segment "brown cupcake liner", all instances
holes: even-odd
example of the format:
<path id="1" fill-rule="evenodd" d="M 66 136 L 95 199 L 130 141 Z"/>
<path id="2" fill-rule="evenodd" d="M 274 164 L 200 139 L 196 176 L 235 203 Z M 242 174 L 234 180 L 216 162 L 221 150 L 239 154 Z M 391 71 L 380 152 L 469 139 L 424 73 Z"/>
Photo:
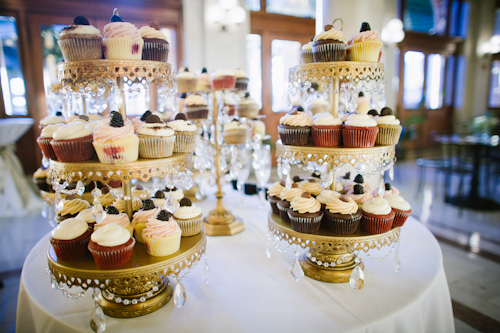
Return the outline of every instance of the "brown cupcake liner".
<path id="1" fill-rule="evenodd" d="M 318 41 L 313 43 L 312 51 L 314 62 L 325 62 L 340 61 L 344 61 L 346 56 L 346 45 L 341 42 L 323 42 L 319 43 Z"/>
<path id="2" fill-rule="evenodd" d="M 249 79 L 247 78 L 237 78 L 236 81 L 235 85 L 235 89 L 240 90 L 247 90 L 248 86 L 248 83 Z"/>
<path id="3" fill-rule="evenodd" d="M 68 140 L 56 140 L 52 139 L 51 144 L 59 162 L 77 162 L 89 160 L 94 156 L 95 152 L 92 144 L 93 140 L 91 135 L 81 138 L 74 139 Z"/>
<path id="4" fill-rule="evenodd" d="M 277 207 L 279 211 L 279 214 L 283 222 L 290 223 L 290 219 L 288 215 L 288 210 L 289 212 L 290 208 L 284 207 L 280 204 L 280 201 L 277 202 Z"/>
<path id="5" fill-rule="evenodd" d="M 37 142 L 45 157 L 51 159 L 55 159 L 57 158 L 53 148 L 52 149 L 52 145 L 50 143 L 52 139 L 53 138 L 48 138 L 38 137 L 37 140 Z"/>
<path id="6" fill-rule="evenodd" d="M 131 237 L 127 243 L 114 247 L 110 247 L 106 248 L 95 243 L 90 241 L 88 248 L 92 255 L 97 266 L 102 269 L 111 269 L 119 267 L 125 264 L 130 260 L 132 253 L 133 248 L 136 242 L 134 238 Z"/>
<path id="7" fill-rule="evenodd" d="M 177 82 L 177 89 L 179 93 L 185 93 L 189 92 L 196 91 L 196 88 L 198 80 L 197 78 L 189 79 L 182 78 L 176 80 Z"/>
<path id="8" fill-rule="evenodd" d="M 359 216 L 347 215 L 345 219 L 334 218 L 334 217 L 325 213 L 328 228 L 333 232 L 338 234 L 345 235 L 352 234 L 356 232 L 359 226 L 362 217 L 361 213 Z"/>
<path id="9" fill-rule="evenodd" d="M 186 134 L 182 132 L 176 131 L 175 134 L 175 142 L 173 150 L 174 153 L 189 153 L 194 152 L 196 145 L 198 136 L 196 132 L 191 132 L 194 134 Z"/>
<path id="10" fill-rule="evenodd" d="M 342 138 L 344 147 L 357 148 L 366 148 L 373 147 L 377 138 L 378 128 L 377 126 L 371 127 L 356 127 L 348 126 L 344 125 L 342 131 Z"/>
<path id="11" fill-rule="evenodd" d="M 223 76 L 212 79 L 212 86 L 214 90 L 232 89 L 235 88 L 236 82 L 236 77 L 234 76 Z"/>
<path id="12" fill-rule="evenodd" d="M 310 51 L 300 51 L 300 60 L 301 64 L 315 63 L 313 56 L 312 50 L 308 50 Z"/>
<path id="13" fill-rule="evenodd" d="M 238 114 L 238 117 L 243 117 L 252 119 L 257 117 L 259 113 L 259 107 L 257 104 L 249 105 L 239 105 L 237 104 L 235 108 L 235 112 L 236 110 Z"/>
<path id="14" fill-rule="evenodd" d="M 167 62 L 170 46 L 168 42 L 150 42 L 145 40 L 142 51 L 142 60 L 147 60 L 156 61 Z"/>
<path id="15" fill-rule="evenodd" d="M 180 237 L 186 237 L 195 235 L 201 232 L 202 223 L 203 221 L 203 217 L 201 213 L 200 215 L 194 218 L 190 219 L 181 219 L 175 218 L 175 219 L 179 226 L 182 232 Z"/>
<path id="16" fill-rule="evenodd" d="M 287 127 L 283 125 L 279 125 L 278 129 L 282 143 L 286 145 L 303 146 L 307 145 L 309 137 L 311 131 L 311 127 L 305 127 L 291 126 Z"/>
<path id="17" fill-rule="evenodd" d="M 316 217 L 302 217 L 292 216 L 289 210 L 288 214 L 292 227 L 292 229 L 298 232 L 307 233 L 314 233 L 318 231 L 320 227 L 323 217 L 323 213 Z"/>
<path id="18" fill-rule="evenodd" d="M 280 199 L 278 197 L 274 196 L 268 196 L 268 200 L 270 203 L 273 215 L 274 214 L 280 215 L 280 212 L 277 205 L 278 201 L 280 201 Z"/>
<path id="19" fill-rule="evenodd" d="M 175 140 L 175 136 L 165 137 L 142 137 L 139 134 L 139 156 L 143 158 L 163 158 L 172 156 L 174 147 Z"/>
<path id="20" fill-rule="evenodd" d="M 103 58 L 102 49 L 102 39 L 67 38 L 68 39 L 59 39 L 58 42 L 63 57 L 66 62 L 74 61 L 89 60 L 98 60 Z"/>
<path id="21" fill-rule="evenodd" d="M 223 131 L 224 142 L 229 145 L 233 145 L 244 144 L 246 141 L 247 135 L 247 130 L 245 129 L 234 129 L 227 131 Z"/>
<path id="22" fill-rule="evenodd" d="M 394 220 L 392 226 L 392 228 L 396 227 L 400 227 L 403 226 L 408 217 L 410 216 L 412 212 L 411 209 L 407 211 L 404 211 L 392 208 L 395 214 Z"/>
<path id="23" fill-rule="evenodd" d="M 402 126 L 400 125 L 378 125 L 379 130 L 376 139 L 376 144 L 379 145 L 394 145 L 398 144 L 400 137 L 401 132 L 402 130 Z"/>
<path id="24" fill-rule="evenodd" d="M 391 230 L 395 215 L 394 211 L 387 215 L 376 215 L 367 213 L 363 211 L 362 213 L 361 224 L 362 230 L 363 230 L 371 234 L 378 234 L 385 233 Z"/>
<path id="25" fill-rule="evenodd" d="M 184 109 L 184 111 L 188 116 L 189 119 L 207 119 L 208 117 L 209 111 L 207 106 L 194 107 L 186 106 Z"/>
<path id="26" fill-rule="evenodd" d="M 88 246 L 92 232 L 90 228 L 80 236 L 72 240 L 58 240 L 51 237 L 49 239 L 52 246 L 56 255 L 59 260 L 79 260 L 83 258 L 88 252 Z"/>
<path id="27" fill-rule="evenodd" d="M 311 129 L 312 138 L 314 146 L 323 147 L 333 147 L 340 146 L 341 142 L 341 135 L 342 125 L 330 126 L 317 126 L 313 125 Z"/>

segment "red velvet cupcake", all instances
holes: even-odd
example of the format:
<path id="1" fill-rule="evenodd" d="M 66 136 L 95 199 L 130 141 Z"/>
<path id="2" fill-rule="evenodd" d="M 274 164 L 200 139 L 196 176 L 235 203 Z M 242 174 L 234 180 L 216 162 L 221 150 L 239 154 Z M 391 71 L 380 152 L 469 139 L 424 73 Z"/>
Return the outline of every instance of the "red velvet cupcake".
<path id="1" fill-rule="evenodd" d="M 88 246 L 92 232 L 86 222 L 80 219 L 74 218 L 70 218 L 60 223 L 57 227 L 53 229 L 49 240 L 54 249 L 56 255 L 59 260 L 81 260 L 88 252 Z"/>
<path id="2" fill-rule="evenodd" d="M 361 221 L 362 229 L 367 232 L 373 234 L 378 234 L 385 233 L 391 230 L 394 219 L 395 214 L 394 212 L 388 203 L 384 198 L 377 197 L 363 204 L 362 208 L 363 214 Z"/>
<path id="3" fill-rule="evenodd" d="M 234 71 L 226 69 L 218 69 L 217 71 L 211 74 L 211 78 L 213 90 L 217 90 L 234 89 L 235 87 L 236 81 L 236 77 Z"/>
<path id="4" fill-rule="evenodd" d="M 346 147 L 357 148 L 364 148 L 373 147 L 376 141 L 378 130 L 377 123 L 375 120 L 371 119 L 369 115 L 365 114 L 353 114 L 348 117 L 343 127 L 342 132 L 343 145 Z"/>
<path id="5" fill-rule="evenodd" d="M 53 148 L 51 144 L 50 143 L 52 139 L 54 134 L 60 127 L 64 126 L 64 124 L 52 124 L 54 125 L 49 125 L 44 127 L 39 137 L 37 138 L 37 142 L 43 153 L 45 157 L 51 159 L 55 159 L 57 158 Z"/>
<path id="6" fill-rule="evenodd" d="M 97 229 L 92 235 L 88 247 L 94 259 L 97 266 L 102 269 L 111 269 L 119 267 L 125 264 L 130 260 L 135 243 L 135 239 L 131 237 L 129 230 L 126 229 L 116 224 L 109 224 Z"/>
<path id="7" fill-rule="evenodd" d="M 53 138 L 50 143 L 57 157 L 60 162 L 78 162 L 92 159 L 95 153 L 92 143 L 93 139 L 92 134 L 93 130 L 82 122 L 76 121 L 60 128 L 53 134 Z"/>
<path id="8" fill-rule="evenodd" d="M 401 196 L 393 194 L 388 194 L 384 196 L 384 197 L 392 208 L 395 214 L 394 221 L 392 227 L 401 227 L 412 213 L 410 204 L 401 197 Z"/>

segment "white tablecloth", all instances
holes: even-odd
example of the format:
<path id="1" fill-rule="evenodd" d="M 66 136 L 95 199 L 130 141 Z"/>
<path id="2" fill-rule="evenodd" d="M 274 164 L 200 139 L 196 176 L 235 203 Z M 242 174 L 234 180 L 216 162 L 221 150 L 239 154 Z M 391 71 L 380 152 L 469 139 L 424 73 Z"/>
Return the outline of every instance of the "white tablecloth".
<path id="1" fill-rule="evenodd" d="M 242 217 L 246 227 L 245 232 L 232 236 L 209 237 L 208 242 L 208 255 L 211 273 L 208 286 L 201 281 L 203 264 L 199 264 L 183 281 L 187 291 L 187 302 L 183 308 L 176 308 L 172 300 L 159 310 L 149 315 L 132 319 L 117 319 L 106 316 L 106 332 L 167 332 L 385 332 L 455 332 L 449 291 L 443 267 L 441 250 L 436 240 L 426 227 L 411 217 L 403 227 L 400 254 L 403 269 L 398 273 L 394 273 L 395 263 L 393 256 L 381 263 L 376 263 L 364 257 L 366 281 L 365 288 L 360 291 L 353 291 L 348 284 L 333 284 L 320 282 L 306 277 L 297 282 L 288 274 L 293 258 L 293 253 L 279 254 L 274 248 L 271 259 L 266 258 L 268 206 L 257 208 L 258 202 L 256 197 L 245 197 L 244 201 L 235 191 L 227 190 L 230 197 L 226 202 L 233 212 Z M 17 317 L 17 332 L 89 332 L 89 317 L 93 304 L 90 290 L 81 300 L 69 300 L 58 291 L 52 291 L 46 270 L 47 266 L 46 252 L 49 244 L 47 234 L 33 249 L 27 258 L 22 273 L 19 295 Z M 216 205 L 212 195 L 200 204 L 205 214 Z"/>
<path id="2" fill-rule="evenodd" d="M 19 138 L 27 132 L 34 125 L 34 120 L 30 118 L 9 118 L 5 119 L 0 119 L 0 217 L 23 216 L 33 211 L 41 209 L 42 202 L 32 190 L 32 186 L 25 177 L 22 166 L 15 153 L 15 144 Z"/>

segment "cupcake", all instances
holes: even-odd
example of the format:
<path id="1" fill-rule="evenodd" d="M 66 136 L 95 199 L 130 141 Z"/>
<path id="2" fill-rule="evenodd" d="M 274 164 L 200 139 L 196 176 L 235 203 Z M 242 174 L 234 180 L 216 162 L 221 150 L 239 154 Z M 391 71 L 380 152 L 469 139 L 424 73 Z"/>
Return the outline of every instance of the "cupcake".
<path id="1" fill-rule="evenodd" d="M 227 114 L 231 116 L 235 114 L 235 110 L 236 102 L 232 95 L 228 93 L 226 93 L 224 97 L 224 109 L 227 110 Z"/>
<path id="2" fill-rule="evenodd" d="M 351 38 L 347 43 L 347 47 L 348 59 L 352 61 L 369 62 L 378 62 L 380 57 L 380 50 L 383 45 L 377 32 L 371 30 L 369 23 L 363 22 L 359 33 L 355 34 Z"/>
<path id="3" fill-rule="evenodd" d="M 315 199 L 311 195 L 309 192 L 304 192 L 299 196 L 294 198 L 290 204 L 290 209 L 288 210 L 288 214 L 293 230 L 304 233 L 314 233 L 319 230 L 323 214 L 320 203 Z"/>
<path id="4" fill-rule="evenodd" d="M 100 122 L 98 126 L 95 128 L 93 144 L 100 162 L 106 164 L 123 164 L 135 161 L 138 159 L 139 151 L 139 139 L 134 133 L 134 127 L 128 122 L 124 122 L 121 114 L 117 112 L 112 112 L 109 121 L 105 120 Z"/>
<path id="5" fill-rule="evenodd" d="M 96 221 L 92 214 L 92 208 L 87 208 L 78 213 L 76 216 L 77 219 L 80 219 L 86 222 L 91 229 L 92 231 L 96 223 Z"/>
<path id="6" fill-rule="evenodd" d="M 56 214 L 55 219 L 56 222 L 59 223 L 67 219 L 76 217 L 80 212 L 88 208 L 90 208 L 90 204 L 86 201 L 81 199 L 76 199 L 74 195 L 68 195 L 63 199 L 62 204 L 62 209 Z"/>
<path id="7" fill-rule="evenodd" d="M 140 199 L 143 200 L 148 198 L 148 191 L 141 186 L 140 184 L 136 184 L 132 189 L 131 192 L 132 196 Z"/>
<path id="8" fill-rule="evenodd" d="M 39 168 L 34 172 L 33 177 L 33 181 L 40 191 L 51 192 L 51 187 L 47 182 L 48 173 L 48 169 Z"/>
<path id="9" fill-rule="evenodd" d="M 62 116 L 58 115 L 54 116 L 47 116 L 40 120 L 39 125 L 39 127 L 42 131 L 46 126 L 50 125 L 59 124 L 65 124 L 65 120 Z M 59 114 L 61 113 L 59 112 L 58 112 Z"/>
<path id="10" fill-rule="evenodd" d="M 140 243 L 144 243 L 142 236 L 142 231 L 145 227 L 148 220 L 155 217 L 163 210 L 162 206 L 156 206 L 152 199 L 146 199 L 143 203 L 142 209 L 138 210 L 133 216 L 132 223 L 134 230 L 135 239 Z"/>
<path id="11" fill-rule="evenodd" d="M 357 204 L 353 199 L 343 195 L 341 196 L 332 198 L 326 205 L 324 215 L 325 213 L 325 219 L 328 227 L 332 232 L 343 235 L 347 235 L 356 232 L 362 217 L 362 213 Z"/>
<path id="12" fill-rule="evenodd" d="M 400 191 L 389 183 L 385 183 L 385 187 L 383 189 L 383 193 L 382 197 L 384 197 L 384 199 L 387 195 L 391 195 L 391 194 L 395 195 L 399 195 Z M 373 197 L 377 197 L 380 196 L 380 188 L 378 188 L 372 192 Z"/>
<path id="13" fill-rule="evenodd" d="M 224 125 L 223 132 L 222 134 L 224 138 L 225 143 L 229 145 L 233 145 L 244 144 L 247 138 L 247 126 L 239 121 L 239 120 L 235 118 L 229 123 Z"/>
<path id="14" fill-rule="evenodd" d="M 277 204 L 280 199 L 280 194 L 283 190 L 285 187 L 285 183 L 286 182 L 283 181 L 279 182 L 275 182 L 272 186 L 267 189 L 267 197 L 270 203 L 272 210 L 273 214 L 279 214 L 279 210 L 277 206 Z"/>
<path id="15" fill-rule="evenodd" d="M 184 71 L 179 73 L 176 78 L 177 85 L 177 89 L 179 93 L 184 93 L 196 91 L 197 84 L 198 80 L 197 75 L 191 72 L 190 73 L 188 68 L 185 68 Z"/>
<path id="16" fill-rule="evenodd" d="M 391 228 L 397 227 L 402 227 L 406 220 L 412 213 L 410 204 L 401 197 L 401 196 L 393 194 L 389 194 L 383 197 L 389 204 L 395 214 L 394 220 Z"/>
<path id="17" fill-rule="evenodd" d="M 197 127 L 188 120 L 188 116 L 184 113 L 180 113 L 176 115 L 175 120 L 167 123 L 167 125 L 175 131 L 174 153 L 189 153 L 194 152 L 196 145 L 198 136 Z"/>
<path id="18" fill-rule="evenodd" d="M 366 114 L 352 114 L 346 120 L 342 129 L 342 135 L 343 143 L 345 147 L 356 148 L 364 148 L 373 147 L 375 143 L 377 137 L 378 129 L 376 121 Z"/>
<path id="19" fill-rule="evenodd" d="M 153 200 L 154 204 L 159 207 L 165 207 L 166 201 L 167 203 L 165 192 L 161 190 L 158 190 L 154 195 Z"/>
<path id="20" fill-rule="evenodd" d="M 53 125 L 48 125 L 42 129 L 40 136 L 37 138 L 37 142 L 43 153 L 45 157 L 51 159 L 55 159 L 57 158 L 55 153 L 50 143 L 53 138 L 53 134 L 61 127 L 65 125 L 63 124 L 51 124 Z"/>
<path id="21" fill-rule="evenodd" d="M 106 207 L 106 215 L 104 219 L 99 223 L 94 224 L 94 231 L 95 231 L 104 226 L 108 224 L 116 224 L 128 230 L 132 237 L 134 229 L 126 213 L 120 213 L 116 207 L 110 205 Z"/>
<path id="22" fill-rule="evenodd" d="M 172 156 L 176 139 L 174 134 L 174 130 L 166 124 L 156 115 L 150 115 L 138 130 L 139 146 L 139 156 L 142 158 L 163 158 Z"/>
<path id="23" fill-rule="evenodd" d="M 123 22 L 123 20 L 119 15 L 117 9 L 115 8 L 109 24 L 105 25 L 103 30 L 104 38 L 102 42 L 103 44 L 104 55 L 105 59 L 120 60 L 141 60 L 144 41 L 135 25 L 127 22 Z"/>
<path id="24" fill-rule="evenodd" d="M 180 227 L 172 217 L 170 213 L 163 209 L 156 217 L 150 218 L 142 232 L 145 247 L 148 254 L 159 257 L 171 255 L 179 250 L 182 232 Z"/>
<path id="25" fill-rule="evenodd" d="M 97 198 L 97 199 L 103 207 L 106 207 L 110 205 L 115 201 L 115 197 L 113 195 L 110 191 L 109 187 L 106 186 L 101 189 L 101 193 Z"/>
<path id="26" fill-rule="evenodd" d="M 303 146 L 307 144 L 313 123 L 312 119 L 304 110 L 300 105 L 290 111 L 284 116 L 280 118 L 280 124 L 278 127 L 278 129 L 282 143 L 288 145 Z"/>
<path id="27" fill-rule="evenodd" d="M 309 109 L 313 115 L 313 116 L 317 114 L 324 113 L 330 114 L 331 112 L 331 108 L 329 102 L 322 97 L 318 97 L 320 98 L 315 99 L 310 105 Z"/>
<path id="28" fill-rule="evenodd" d="M 167 62 L 169 50 L 170 46 L 165 35 L 161 32 L 158 24 L 152 21 L 148 26 L 141 27 L 139 31 L 144 43 L 142 51 L 142 60 L 149 60 L 156 61 Z"/>
<path id="29" fill-rule="evenodd" d="M 78 260 L 83 258 L 88 252 L 88 246 L 92 232 L 87 223 L 81 219 L 75 218 L 70 218 L 60 223 L 57 227 L 52 230 L 49 240 L 53 248 L 56 255 L 59 260 Z"/>
<path id="30" fill-rule="evenodd" d="M 363 92 L 361 90 L 358 95 L 358 99 L 356 101 L 356 113 L 361 114 L 368 114 L 368 113 L 370 109 L 370 100 L 366 97 L 365 97 Z"/>
<path id="31" fill-rule="evenodd" d="M 240 99 L 240 101 L 236 104 L 235 111 L 237 111 L 239 117 L 249 118 L 252 119 L 257 117 L 259 113 L 260 107 L 258 103 L 252 98 L 248 92 L 246 92 L 244 97 Z"/>
<path id="32" fill-rule="evenodd" d="M 79 162 L 89 160 L 94 156 L 94 150 L 92 144 L 93 139 L 92 136 L 92 129 L 81 122 L 73 122 L 59 128 L 53 133 L 53 137 L 50 143 L 59 162 Z"/>
<path id="33" fill-rule="evenodd" d="M 345 60 L 346 48 L 345 39 L 344 35 L 342 31 L 338 31 L 333 28 L 333 24 L 338 20 L 342 23 L 343 20 L 337 19 L 331 25 L 327 25 L 323 28 L 326 30 L 315 36 L 313 40 L 312 51 L 314 62 L 322 62 L 343 61 Z"/>
<path id="34" fill-rule="evenodd" d="M 317 183 L 315 179 L 309 179 L 308 181 L 302 182 L 299 184 L 299 188 L 303 190 L 305 192 L 309 192 L 312 196 L 316 197 L 318 195 L 324 190 L 322 186 L 318 183 Z"/>
<path id="35" fill-rule="evenodd" d="M 266 126 L 264 122 L 259 120 L 254 120 L 252 121 L 253 125 L 252 130 L 252 136 L 251 134 L 252 139 L 254 139 L 263 140 L 265 136 L 266 132 Z"/>
<path id="36" fill-rule="evenodd" d="M 312 36 L 311 39 L 311 41 L 306 44 L 302 45 L 300 53 L 300 63 L 303 64 L 314 63 L 313 55 L 312 51 L 312 47 L 314 39 L 314 36 Z"/>
<path id="37" fill-rule="evenodd" d="M 338 198 L 342 195 L 340 193 L 332 190 L 322 190 L 320 194 L 316 197 L 316 199 L 321 205 L 323 213 L 326 206 L 326 204 L 329 202 L 334 198 Z"/>
<path id="38" fill-rule="evenodd" d="M 304 192 L 298 186 L 298 184 L 294 183 L 291 188 L 284 188 L 280 194 L 280 201 L 277 202 L 277 206 L 281 219 L 285 222 L 290 223 L 290 218 L 289 220 L 288 212 L 290 208 L 290 203 L 295 197 L 299 196 Z"/>
<path id="39" fill-rule="evenodd" d="M 125 200 L 121 199 L 117 199 L 119 200 L 115 200 L 112 204 L 112 206 L 116 208 L 120 213 L 124 213 L 125 211 L 125 204 L 126 204 Z M 143 207 L 143 203 L 142 202 L 139 198 L 135 197 L 132 200 L 132 212 L 134 213 L 138 211 Z"/>
<path id="40" fill-rule="evenodd" d="M 335 118 L 332 114 L 328 113 L 319 113 L 313 116 L 313 125 L 311 129 L 312 138 L 314 146 L 321 147 L 333 147 L 340 146 L 341 142 L 341 138 L 342 122 L 339 118 Z"/>
<path id="41" fill-rule="evenodd" d="M 353 181 L 350 180 L 350 177 L 351 173 L 349 172 L 348 171 L 345 175 L 338 179 L 338 182 L 343 186 L 344 186 L 348 183 Z M 360 177 L 362 177 L 361 174 Z"/>
<path id="42" fill-rule="evenodd" d="M 362 185 L 356 184 L 353 188 L 352 190 L 348 191 L 347 192 L 346 196 L 352 198 L 358 205 L 360 207 L 366 202 L 367 202 L 373 199 L 372 193 L 368 190 L 364 189 Z"/>
<path id="43" fill-rule="evenodd" d="M 364 182 L 364 178 L 361 174 L 357 174 L 354 180 L 348 180 L 348 179 L 345 181 L 344 190 L 346 192 L 352 191 L 355 185 L 360 185 L 367 191 L 371 191 L 371 189 L 370 185 L 366 182 Z M 347 173 L 345 177 L 350 177 L 350 173 Z"/>
<path id="44" fill-rule="evenodd" d="M 203 219 L 201 208 L 192 203 L 190 199 L 184 198 L 179 201 L 180 207 L 173 213 L 175 220 L 179 226 L 182 231 L 182 237 L 192 236 L 197 234 L 201 232 L 201 230 Z"/>
<path id="45" fill-rule="evenodd" d="M 184 198 L 184 193 L 182 189 L 174 187 L 171 189 L 167 187 L 165 190 L 166 194 L 170 195 L 177 201 L 179 201 Z"/>
<path id="46" fill-rule="evenodd" d="M 134 132 L 137 133 L 137 131 L 146 121 L 146 120 L 152 113 L 152 112 L 148 110 L 146 111 L 145 111 L 141 117 L 135 117 L 132 122 L 132 126 L 134 127 Z"/>
<path id="47" fill-rule="evenodd" d="M 236 69 L 234 72 L 236 79 L 235 88 L 238 90 L 243 91 L 247 90 L 248 82 L 249 81 L 247 73 L 240 69 Z"/>
<path id="48" fill-rule="evenodd" d="M 92 233 L 88 248 L 92 255 L 97 266 L 102 269 L 113 269 L 122 266 L 130 261 L 135 241 L 131 236 L 128 230 L 116 224 L 107 224 Z"/>
<path id="49" fill-rule="evenodd" d="M 102 37 L 99 30 L 93 26 L 89 25 L 88 19 L 83 16 L 78 16 L 74 18 L 73 23 L 61 31 L 58 44 L 65 62 L 73 61 L 92 60 L 97 60 L 102 59 Z"/>
<path id="50" fill-rule="evenodd" d="M 373 109 L 372 109 L 368 111 L 368 115 L 369 115 L 371 119 L 374 119 L 379 116 L 379 114 L 377 110 Z"/>
<path id="51" fill-rule="evenodd" d="M 234 89 L 235 87 L 236 81 L 235 72 L 231 70 L 225 69 L 218 69 L 217 71 L 211 74 L 211 80 L 213 89 L 216 90 Z"/>
<path id="52" fill-rule="evenodd" d="M 204 66 L 201 73 L 198 77 L 198 82 L 196 87 L 196 91 L 201 91 L 210 90 L 211 88 L 211 81 L 210 76 L 207 72 L 207 70 Z"/>
<path id="53" fill-rule="evenodd" d="M 395 212 L 392 209 L 388 202 L 383 198 L 378 197 L 364 203 L 362 207 L 362 214 L 361 225 L 363 230 L 371 234 L 379 234 L 387 232 L 392 228 L 393 221 L 395 216 Z"/>
<path id="54" fill-rule="evenodd" d="M 385 107 L 381 111 L 381 115 L 376 119 L 377 125 L 379 130 L 377 135 L 376 142 L 377 145 L 394 145 L 398 144 L 402 129 L 402 127 L 399 120 L 394 117 L 392 109 Z"/>
<path id="55" fill-rule="evenodd" d="M 188 115 L 189 119 L 207 119 L 209 113 L 208 104 L 206 100 L 202 96 L 198 95 L 189 95 L 185 101 L 185 108 L 184 112 Z"/>

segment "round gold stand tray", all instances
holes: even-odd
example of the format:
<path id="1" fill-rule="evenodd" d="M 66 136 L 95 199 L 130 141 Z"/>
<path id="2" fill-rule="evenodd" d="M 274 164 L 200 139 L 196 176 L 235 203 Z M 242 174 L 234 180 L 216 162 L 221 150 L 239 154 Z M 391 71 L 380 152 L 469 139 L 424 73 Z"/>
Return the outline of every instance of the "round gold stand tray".
<path id="1" fill-rule="evenodd" d="M 398 240 L 400 233 L 400 227 L 393 228 L 389 232 L 381 234 L 369 234 L 363 231 L 359 227 L 356 233 L 349 235 L 341 235 L 333 233 L 323 224 L 317 234 L 311 234 L 301 233 L 293 230 L 291 224 L 282 221 L 279 215 L 274 214 L 270 210 L 268 218 L 268 227 L 273 237 L 291 244 L 296 244 L 304 249 L 309 248 L 309 252 L 301 259 L 300 263 L 305 275 L 316 280 L 326 282 L 341 283 L 348 282 L 352 271 L 356 265 L 354 251 L 362 251 L 367 252 L 371 249 L 381 249 L 382 247 L 390 245 Z"/>
<path id="2" fill-rule="evenodd" d="M 79 88 L 94 84 L 98 86 L 102 86 L 106 85 L 120 77 L 126 77 L 133 82 L 163 84 L 175 86 L 175 73 L 172 65 L 168 63 L 155 61 L 143 60 L 110 60 L 104 59 L 100 60 L 65 62 L 58 64 L 57 69 L 58 79 L 62 86 L 69 85 L 75 88 Z"/>
<path id="3" fill-rule="evenodd" d="M 92 181 L 100 181 L 104 183 L 111 181 L 120 181 L 127 182 L 134 178 L 145 182 L 154 177 L 163 178 L 170 174 L 178 175 L 181 172 L 186 172 L 192 168 L 192 153 L 174 153 L 171 157 L 156 159 L 144 159 L 140 158 L 136 161 L 129 163 L 117 165 L 103 164 L 96 160 L 85 161 L 83 162 L 67 163 L 51 160 L 50 166 L 49 179 L 53 179 L 64 180 L 70 182 L 76 182 L 80 180 L 85 183 Z"/>
<path id="4" fill-rule="evenodd" d="M 42 190 L 40 192 L 42 200 L 49 203 L 49 204 L 54 205 L 54 201 L 55 193 L 51 192 L 47 192 Z M 94 198 L 91 193 L 86 192 L 81 196 L 75 193 L 75 197 L 80 199 L 85 200 L 91 204 L 93 203 L 94 199 Z M 61 194 L 62 198 L 64 199 L 67 195 L 65 194 Z"/>
<path id="5" fill-rule="evenodd" d="M 206 234 L 203 227 L 201 233 L 193 236 L 181 238 L 180 250 L 170 256 L 160 257 L 149 256 L 142 243 L 136 243 L 133 250 L 131 260 L 124 265 L 116 269 L 105 270 L 97 267 L 91 254 L 87 254 L 83 260 L 75 261 L 66 261 L 58 260 L 51 245 L 47 252 L 49 271 L 59 285 L 64 284 L 69 287 L 77 286 L 85 290 L 92 288 L 100 288 L 99 304 L 105 314 L 113 317 L 126 318 L 141 316 L 157 310 L 168 302 L 172 295 L 172 287 L 167 281 L 166 277 L 170 275 L 179 276 L 182 270 L 189 270 L 199 262 L 206 249 Z"/>

